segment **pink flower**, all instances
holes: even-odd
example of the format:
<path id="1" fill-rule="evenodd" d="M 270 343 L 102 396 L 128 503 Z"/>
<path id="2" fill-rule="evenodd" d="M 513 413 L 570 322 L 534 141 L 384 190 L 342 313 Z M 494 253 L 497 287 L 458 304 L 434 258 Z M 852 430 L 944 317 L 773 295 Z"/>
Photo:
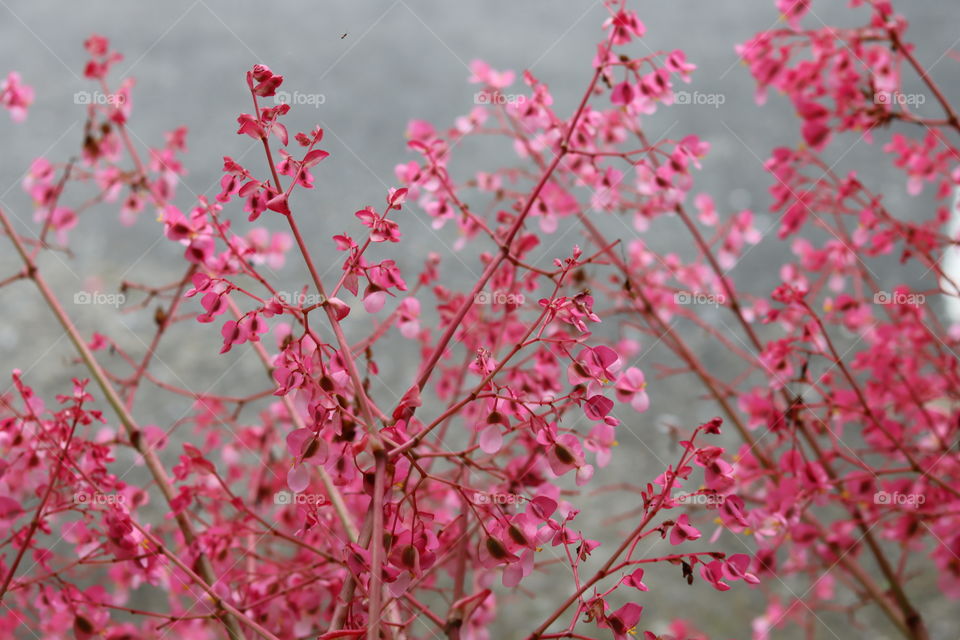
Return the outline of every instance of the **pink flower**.
<path id="1" fill-rule="evenodd" d="M 584 461 L 581 444 L 575 435 L 571 434 L 561 434 L 548 452 L 548 461 L 553 472 L 559 476 L 563 475 L 573 468 L 583 465 Z"/>
<path id="2" fill-rule="evenodd" d="M 586 383 L 590 391 L 597 389 L 601 386 L 616 379 L 615 371 L 619 368 L 620 360 L 619 355 L 612 349 L 604 345 L 600 345 L 596 347 L 587 347 L 582 350 L 577 357 L 568 367 L 568 381 L 574 385 Z"/>
<path id="3" fill-rule="evenodd" d="M 612 457 L 611 447 L 616 446 L 615 431 L 615 427 L 605 422 L 599 422 L 594 425 L 584 443 L 584 448 L 596 452 L 596 462 L 598 466 L 602 468 L 608 464 Z"/>
<path id="4" fill-rule="evenodd" d="M 615 404 L 612 401 L 600 394 L 590 397 L 584 404 L 584 412 L 589 419 L 596 421 L 603 420 L 610 412 Z"/>
<path id="5" fill-rule="evenodd" d="M 633 635 L 632 633 L 642 615 L 643 607 L 633 603 L 627 603 L 608 616 L 605 616 L 598 620 L 598 627 L 612 629 L 615 640 L 627 640 Z"/>
<path id="6" fill-rule="evenodd" d="M 706 447 L 699 450 L 695 457 L 696 463 L 705 468 L 705 483 L 708 488 L 721 493 L 728 491 L 734 484 L 733 467 L 722 459 L 723 449 L 719 447 Z"/>
<path id="7" fill-rule="evenodd" d="M 649 398 L 645 390 L 646 386 L 645 377 L 643 373 L 640 369 L 633 367 L 629 367 L 617 381 L 615 385 L 615 391 L 618 399 L 622 402 L 629 402 L 634 409 L 639 412 L 644 412 L 649 408 L 650 404 Z"/>
<path id="8" fill-rule="evenodd" d="M 613 26 L 613 45 L 621 45 L 629 43 L 635 37 L 643 37 L 646 29 L 644 24 L 638 19 L 636 13 L 631 10 L 620 10 L 612 17 L 607 19 L 602 27 L 606 28 Z"/>
<path id="9" fill-rule="evenodd" d="M 611 93 L 610 99 L 613 104 L 623 106 L 631 104 L 638 94 L 633 84 L 629 82 L 622 82 L 615 86 Z"/>
<path id="10" fill-rule="evenodd" d="M 759 580 L 756 576 L 748 571 L 751 561 L 750 557 L 745 554 L 734 554 L 727 558 L 723 568 L 724 575 L 731 580 L 743 579 L 750 584 L 758 584 Z"/>
<path id="11" fill-rule="evenodd" d="M 397 327 L 400 332 L 405 338 L 412 339 L 416 338 L 420 331 L 420 324 L 419 319 L 421 306 L 418 299 L 411 297 L 407 297 L 399 305 L 397 309 Z"/>
<path id="12" fill-rule="evenodd" d="M 301 464 L 295 466 L 290 469 L 287 475 L 287 484 L 290 490 L 294 493 L 302 493 L 309 485 L 310 478 L 309 469 L 306 465 Z"/>
<path id="13" fill-rule="evenodd" d="M 281 232 L 271 233 L 266 229 L 257 227 L 253 229 L 247 234 L 246 239 L 249 244 L 251 253 L 250 260 L 255 264 L 265 264 L 274 270 L 280 270 L 285 263 L 285 254 L 293 247 L 293 241 L 289 234 Z"/>
<path id="14" fill-rule="evenodd" d="M 719 509 L 720 517 L 724 525 L 732 530 L 737 532 L 741 531 L 749 526 L 744 509 L 744 501 L 738 496 L 730 495 L 725 497 Z"/>
<path id="15" fill-rule="evenodd" d="M 671 530 L 670 541 L 671 545 L 677 545 L 681 544 L 687 540 L 696 540 L 701 537 L 701 533 L 696 528 L 689 524 L 689 518 L 687 514 L 682 514 L 677 520 Z"/>
<path id="16" fill-rule="evenodd" d="M 372 284 L 367 287 L 362 300 L 364 308 L 368 313 L 373 314 L 378 313 L 385 305 L 388 293 L 376 285 Z"/>
<path id="17" fill-rule="evenodd" d="M 702 565 L 700 569 L 701 577 L 712 584 L 717 591 L 725 591 L 731 588 L 728 584 L 722 581 L 725 576 L 723 569 L 724 564 L 722 560 L 715 560 L 707 564 Z"/>
<path id="18" fill-rule="evenodd" d="M 248 341 L 257 342 L 260 340 L 260 334 L 267 332 L 268 326 L 258 314 L 255 312 L 243 316 L 239 321 L 228 320 L 223 326 L 221 332 L 223 339 L 223 346 L 220 353 L 224 353 L 230 350 L 234 344 L 241 344 Z"/>
<path id="19" fill-rule="evenodd" d="M 6 79 L 0 85 L 0 104 L 8 110 L 14 122 L 23 122 L 27 116 L 27 110 L 34 100 L 34 91 L 31 87 L 21 83 L 21 76 L 15 71 L 10 71 Z"/>
<path id="20" fill-rule="evenodd" d="M 263 127 L 255 117 L 249 114 L 241 114 L 237 119 L 240 126 L 237 133 L 243 135 L 247 135 L 256 140 L 261 139 L 265 137 L 265 132 Z"/>
<path id="21" fill-rule="evenodd" d="M 215 316 L 219 315 L 225 312 L 227 308 L 226 296 L 224 293 L 220 293 L 213 291 L 209 291 L 201 298 L 201 304 L 206 312 L 197 316 L 197 321 L 205 323 L 212 322 Z"/>
<path id="22" fill-rule="evenodd" d="M 371 284 L 374 284 L 385 290 L 392 288 L 396 288 L 401 291 L 406 291 L 407 287 L 399 269 L 393 260 L 384 260 L 379 264 L 368 268 L 366 273 Z"/>
<path id="23" fill-rule="evenodd" d="M 648 591 L 648 588 L 642 581 L 644 574 L 644 569 L 638 568 L 632 573 L 624 577 L 621 582 L 626 585 L 637 589 L 641 591 Z"/>
<path id="24" fill-rule="evenodd" d="M 93 34 L 83 43 L 86 50 L 91 56 L 98 57 L 102 57 L 107 54 L 109 46 L 109 42 L 107 38 L 96 34 Z"/>
<path id="25" fill-rule="evenodd" d="M 672 72 L 680 75 L 684 81 L 689 82 L 690 78 L 690 72 L 698 68 L 694 64 L 687 62 L 685 53 L 681 50 L 675 50 L 668 55 L 664 62 L 665 67 Z"/>
<path id="26" fill-rule="evenodd" d="M 78 222 L 78 218 L 75 212 L 71 209 L 66 207 L 58 206 L 46 217 L 46 210 L 37 210 L 34 217 L 37 222 L 45 222 L 52 229 L 56 231 L 58 243 L 67 244 L 67 232 L 77 226 Z"/>
<path id="27" fill-rule="evenodd" d="M 85 67 L 84 72 L 85 77 L 95 79 L 105 78 L 109 71 L 111 66 L 122 59 L 122 55 L 117 52 L 111 52 L 109 49 L 109 42 L 107 38 L 94 34 L 87 39 L 84 43 L 84 47 L 92 59 L 88 61 Z"/>
<path id="28" fill-rule="evenodd" d="M 356 212 L 356 217 L 360 219 L 365 226 L 371 229 L 370 238 L 372 242 L 382 242 L 386 241 L 395 242 L 399 242 L 401 237 L 397 223 L 391 220 L 386 219 L 385 214 L 382 218 L 370 207 L 364 209 Z"/>
<path id="29" fill-rule="evenodd" d="M 258 64 L 254 66 L 252 71 L 248 73 L 248 83 L 252 84 L 251 80 L 257 83 L 252 89 L 253 93 L 260 97 L 268 97 L 276 95 L 276 89 L 283 83 L 283 76 L 273 74 L 271 70 L 265 65 Z"/>
<path id="30" fill-rule="evenodd" d="M 284 194 L 278 194 L 267 200 L 266 207 L 271 210 L 286 215 L 290 215 L 291 211 L 289 207 L 288 198 L 287 194 L 283 193 Z"/>
<path id="31" fill-rule="evenodd" d="M 277 366 L 273 371 L 273 377 L 278 386 L 273 395 L 280 396 L 287 395 L 291 391 L 300 387 L 305 383 L 305 376 L 299 370 L 295 370 L 285 366 Z"/>
<path id="32" fill-rule="evenodd" d="M 484 62 L 480 60 L 475 60 L 470 63 L 470 67 L 472 74 L 469 80 L 472 83 L 482 84 L 495 89 L 502 89 L 507 87 L 513 83 L 515 76 L 514 71 L 496 71 Z"/>
<path id="33" fill-rule="evenodd" d="M 811 0 L 776 0 L 776 6 L 786 19 L 788 23 L 792 28 L 797 29 L 801 18 L 809 11 Z"/>
<path id="34" fill-rule="evenodd" d="M 715 226 L 718 221 L 718 217 L 713 199 L 707 194 L 698 194 L 694 200 L 694 204 L 699 211 L 699 219 L 702 224 L 709 226 Z"/>

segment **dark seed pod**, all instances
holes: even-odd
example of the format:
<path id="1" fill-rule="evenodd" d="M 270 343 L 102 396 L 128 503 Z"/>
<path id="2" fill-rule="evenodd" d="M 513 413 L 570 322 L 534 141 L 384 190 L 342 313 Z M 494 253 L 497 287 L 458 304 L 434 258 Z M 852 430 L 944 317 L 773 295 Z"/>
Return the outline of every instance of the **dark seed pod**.
<path id="1" fill-rule="evenodd" d="M 560 444 L 556 444 L 554 448 L 556 454 L 558 459 L 564 464 L 569 465 L 574 464 L 575 458 L 573 454 L 564 446 Z"/>
<path id="2" fill-rule="evenodd" d="M 94 634 L 95 628 L 91 621 L 81 615 L 76 615 L 74 622 L 74 627 L 75 631 L 81 634 Z"/>
<path id="3" fill-rule="evenodd" d="M 305 450 L 303 454 L 303 458 L 305 459 L 313 457 L 317 452 L 320 446 L 319 438 L 315 438 L 310 441 Z"/>
<path id="4" fill-rule="evenodd" d="M 344 418 L 342 421 L 342 435 L 341 439 L 346 442 L 350 442 L 354 440 L 356 436 L 356 423 L 348 418 Z"/>
<path id="5" fill-rule="evenodd" d="M 508 530 L 508 534 L 511 539 L 516 543 L 523 546 L 529 546 L 529 542 L 527 538 L 521 530 L 515 525 L 511 525 Z"/>
<path id="6" fill-rule="evenodd" d="M 406 545 L 401 552 L 401 561 L 404 567 L 413 570 L 416 566 L 418 553 L 416 548 L 412 545 Z"/>
<path id="7" fill-rule="evenodd" d="M 492 557 L 498 560 L 502 560 L 508 558 L 510 554 L 502 543 L 494 538 L 488 537 L 486 540 L 486 547 Z"/>

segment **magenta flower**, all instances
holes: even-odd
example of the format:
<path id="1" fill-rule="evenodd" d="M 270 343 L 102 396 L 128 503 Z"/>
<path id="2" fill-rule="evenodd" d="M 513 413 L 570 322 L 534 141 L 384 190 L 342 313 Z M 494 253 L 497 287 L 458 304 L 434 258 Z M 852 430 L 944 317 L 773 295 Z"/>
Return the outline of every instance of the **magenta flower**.
<path id="1" fill-rule="evenodd" d="M 599 422 L 592 427 L 588 436 L 584 441 L 583 446 L 588 450 L 596 453 L 596 462 L 598 467 L 603 468 L 609 463 L 612 457 L 612 453 L 611 448 L 617 445 L 615 437 L 615 427 L 605 422 Z"/>
<path id="2" fill-rule="evenodd" d="M 678 518 L 671 530 L 670 541 L 671 545 L 678 545 L 688 540 L 696 540 L 700 538 L 702 534 L 696 528 L 689 524 L 689 516 L 686 514 L 681 514 Z"/>
<path id="3" fill-rule="evenodd" d="M 470 67 L 472 74 L 469 80 L 472 83 L 482 84 L 495 89 L 502 89 L 507 87 L 513 83 L 516 74 L 512 71 L 497 71 L 491 68 L 488 64 L 481 60 L 475 60 L 470 63 Z"/>
<path id="4" fill-rule="evenodd" d="M 626 585 L 637 589 L 641 591 L 649 591 L 648 587 L 643 583 L 644 569 L 638 568 L 630 574 L 624 577 L 621 582 Z"/>
<path id="5" fill-rule="evenodd" d="M 34 99 L 34 90 L 29 86 L 22 84 L 20 75 L 15 71 L 10 71 L 6 79 L 0 84 L 0 104 L 9 111 L 14 122 L 23 122 L 27 116 L 27 111 Z"/>
<path id="6" fill-rule="evenodd" d="M 568 381 L 572 384 L 586 384 L 589 391 L 594 391 L 617 378 L 615 371 L 619 368 L 620 360 L 619 355 L 612 349 L 603 345 L 584 348 L 568 367 Z"/>
<path id="7" fill-rule="evenodd" d="M 649 398 L 645 390 L 646 386 L 645 377 L 643 373 L 640 369 L 633 367 L 629 367 L 617 381 L 615 385 L 615 389 L 618 400 L 622 402 L 629 402 L 634 409 L 639 412 L 644 412 L 649 408 L 650 402 Z"/>
<path id="8" fill-rule="evenodd" d="M 627 603 L 609 615 L 601 617 L 597 623 L 598 627 L 612 629 L 615 640 L 627 640 L 633 635 L 634 630 L 642 615 L 643 607 L 633 603 Z"/>

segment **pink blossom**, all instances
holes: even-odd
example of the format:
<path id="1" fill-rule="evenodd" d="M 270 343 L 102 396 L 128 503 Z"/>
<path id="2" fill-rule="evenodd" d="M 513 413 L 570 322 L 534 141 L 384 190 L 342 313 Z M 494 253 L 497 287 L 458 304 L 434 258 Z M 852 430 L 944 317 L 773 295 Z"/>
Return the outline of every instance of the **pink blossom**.
<path id="1" fill-rule="evenodd" d="M 701 533 L 696 528 L 689 524 L 689 516 L 686 514 L 681 514 L 671 530 L 670 537 L 670 543 L 677 546 L 687 540 L 696 540 L 701 537 Z"/>
<path id="2" fill-rule="evenodd" d="M 22 83 L 20 75 L 15 71 L 11 71 L 0 85 L 0 104 L 8 110 L 14 122 L 23 122 L 27 116 L 27 110 L 33 102 L 34 96 L 33 88 Z"/>
<path id="3" fill-rule="evenodd" d="M 480 60 L 475 60 L 470 63 L 470 67 L 472 74 L 469 82 L 483 84 L 495 89 L 502 89 L 507 87 L 513 83 L 515 76 L 514 71 L 496 71 L 484 62 Z"/>
<path id="4" fill-rule="evenodd" d="M 646 386 L 645 377 L 643 373 L 640 369 L 633 367 L 629 367 L 617 381 L 615 385 L 615 389 L 618 400 L 622 402 L 629 402 L 634 409 L 639 412 L 644 412 L 649 408 L 650 400 L 645 390 Z"/>

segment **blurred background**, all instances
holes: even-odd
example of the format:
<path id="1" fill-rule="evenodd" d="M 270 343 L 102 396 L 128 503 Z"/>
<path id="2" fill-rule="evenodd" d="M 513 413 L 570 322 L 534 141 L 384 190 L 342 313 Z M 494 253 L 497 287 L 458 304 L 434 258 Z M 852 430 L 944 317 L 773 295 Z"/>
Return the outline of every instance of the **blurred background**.
<path id="1" fill-rule="evenodd" d="M 37 94 L 27 122 L 17 127 L 0 115 L 4 153 L 0 169 L 0 206 L 14 215 L 21 231 L 32 228 L 33 207 L 19 184 L 35 156 L 62 162 L 78 153 L 86 110 L 79 93 L 96 89 L 81 76 L 86 57 L 81 42 L 94 32 L 106 36 L 125 57 L 111 76 L 112 87 L 125 76 L 136 76 L 130 130 L 139 149 L 163 144 L 163 133 L 185 124 L 189 129 L 186 174 L 176 202 L 186 210 L 199 194 L 216 195 L 225 154 L 258 171 L 264 167 L 259 147 L 236 133 L 236 116 L 251 109 L 243 74 L 257 62 L 286 77 L 285 90 L 307 96 L 285 120 L 292 133 L 319 124 L 327 131 L 322 146 L 333 155 L 314 171 L 317 189 L 297 196 L 298 219 L 316 250 L 321 271 L 338 274 L 341 256 L 332 252 L 331 235 L 345 231 L 358 234 L 353 212 L 366 205 L 380 205 L 388 188 L 397 185 L 393 167 L 416 157 L 406 151 L 404 132 L 410 119 L 424 119 L 444 130 L 473 107 L 475 86 L 467 84 L 469 61 L 481 58 L 497 69 L 530 70 L 552 89 L 558 114 L 570 114 L 583 92 L 606 13 L 600 1 L 492 0 L 472 3 L 414 0 L 372 2 L 291 0 L 276 4 L 206 0 L 137 3 L 0 0 L 0 74 L 16 68 Z M 761 230 L 773 229 L 763 163 L 774 146 L 798 144 L 798 126 L 788 101 L 774 94 L 762 108 L 754 103 L 754 82 L 734 52 L 734 46 L 780 23 L 772 0 L 677 0 L 634 3 L 649 32 L 633 51 L 682 49 L 697 67 L 687 91 L 723 96 L 722 104 L 674 105 L 644 120 L 648 136 L 679 138 L 694 132 L 713 145 L 694 191 L 712 194 L 722 215 L 749 207 L 759 214 Z M 85 334 L 108 332 L 130 350 L 141 354 L 153 328 L 152 311 L 120 314 L 102 305 L 69 305 L 78 290 L 115 292 L 121 281 L 171 282 L 182 274 L 181 249 L 162 237 L 162 228 L 147 211 L 133 227 L 118 224 L 118 206 L 103 206 L 84 213 L 72 236 L 73 258 L 46 254 L 41 264 Z M 28 381 L 51 400 L 82 369 L 68 364 L 74 353 L 30 284 L 20 283 L 0 290 L 0 375 L 20 367 Z M 649 481 L 677 456 L 671 437 L 658 423 L 697 424 L 717 413 L 683 382 L 652 380 L 650 412 L 630 418 L 613 463 L 598 476 L 599 484 Z M 158 377 L 175 384 L 224 392 L 264 388 L 263 369 L 248 348 L 218 357 L 220 331 L 186 322 L 167 336 L 153 368 Z M 643 602 L 648 626 L 683 615 L 715 637 L 748 637 L 750 618 L 760 613 L 757 594 L 741 584 L 719 598 L 702 581 L 689 588 L 672 568 L 656 568 L 647 577 L 657 586 Z M 955 3 L 918 0 L 894 3 L 911 20 L 909 39 L 919 44 L 916 56 L 955 97 L 960 65 L 947 53 L 958 45 L 958 9 Z M 879 150 L 883 134 L 872 144 L 852 136 L 841 138 L 829 150 L 841 173 L 854 167 L 869 187 L 888 196 L 888 207 L 906 219 L 930 219 L 936 206 L 929 193 L 908 199 L 903 178 Z M 431 250 L 444 259 L 444 278 L 464 283 L 479 273 L 475 246 L 454 252 L 455 229 L 433 230 L 425 213 L 411 205 L 400 220 L 405 240 L 395 258 L 410 278 Z M 771 234 L 732 271 L 741 288 L 764 294 L 774 286 L 786 247 Z M 492 637 L 514 638 L 553 607 L 549 584 L 502 603 L 504 625 Z M 390 402 L 410 384 L 411 371 L 403 366 L 417 350 L 392 340 L 391 352 L 377 354 L 382 370 L 377 390 Z M 936 592 L 932 576 L 920 576 L 927 597 L 918 599 L 936 638 L 955 637 L 960 614 Z M 135 410 L 141 422 L 168 427 L 183 416 L 189 405 L 151 391 L 142 393 Z M 846 619 L 826 615 L 814 631 L 817 638 L 894 637 L 890 628 L 867 611 L 864 630 L 852 631 Z M 480 145 L 454 154 L 453 172 L 459 176 L 498 166 L 509 147 Z M 815 3 L 807 26 L 862 24 L 864 13 L 835 1 Z M 600 526 L 601 516 L 624 507 L 620 496 L 599 496 L 582 518 L 589 537 L 610 538 L 617 529 Z M 686 235 L 661 232 L 644 240 L 661 251 L 691 252 Z M 277 276 L 292 292 L 308 281 L 294 254 Z M 879 270 L 890 286 L 913 280 L 894 261 Z M 20 268 L 5 240 L 0 245 L 0 277 Z M 629 241 L 635 235 L 630 224 L 604 221 L 609 235 Z M 566 255 L 579 237 L 572 233 L 541 260 Z M 709 344 L 702 343 L 704 359 L 719 358 Z M 792 585 L 765 585 L 763 589 L 789 589 Z M 936 112 L 931 100 L 919 113 Z M 795 628 L 773 637 L 795 637 Z M 909 75 L 905 86 L 921 89 Z"/>

